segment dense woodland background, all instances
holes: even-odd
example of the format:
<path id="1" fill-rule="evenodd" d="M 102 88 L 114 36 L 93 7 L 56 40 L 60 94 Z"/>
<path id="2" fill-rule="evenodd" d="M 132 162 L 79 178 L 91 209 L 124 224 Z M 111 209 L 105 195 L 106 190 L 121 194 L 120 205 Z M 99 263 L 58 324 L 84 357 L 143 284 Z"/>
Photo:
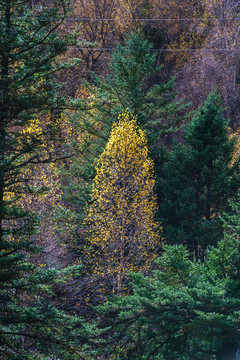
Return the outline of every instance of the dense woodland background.
<path id="1" fill-rule="evenodd" d="M 240 356 L 240 250 L 239 238 L 240 140 L 239 135 L 240 117 L 240 56 L 240 2 L 236 0 L 162 0 L 78 0 L 72 3 L 68 0 L 0 0 L 0 359 L 56 360 L 79 359 L 238 360 Z"/>

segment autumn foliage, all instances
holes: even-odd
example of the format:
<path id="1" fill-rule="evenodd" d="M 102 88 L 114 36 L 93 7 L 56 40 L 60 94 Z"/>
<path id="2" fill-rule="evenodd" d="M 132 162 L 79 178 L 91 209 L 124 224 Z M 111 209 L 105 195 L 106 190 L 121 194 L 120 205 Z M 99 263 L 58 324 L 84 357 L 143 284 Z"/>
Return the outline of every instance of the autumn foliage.
<path id="1" fill-rule="evenodd" d="M 154 190 L 153 162 L 149 157 L 145 133 L 136 125 L 136 118 L 126 111 L 119 115 L 118 123 L 114 123 L 110 138 L 104 151 L 98 160 L 96 166 L 96 176 L 94 180 L 91 202 L 88 208 L 86 220 L 91 230 L 89 241 L 93 251 L 89 253 L 89 260 L 94 268 L 93 274 L 98 275 L 103 278 L 111 278 L 113 292 L 122 293 L 124 281 L 128 271 L 148 271 L 149 266 L 153 261 L 161 244 L 158 228 L 153 216 L 156 212 L 156 201 Z"/>
<path id="2" fill-rule="evenodd" d="M 0 5 L 0 318 L 0 359 L 47 360 L 111 359 L 237 360 L 240 350 L 239 314 L 240 294 L 239 220 L 240 158 L 240 140 L 239 115 L 240 105 L 239 38 L 240 2 L 232 0 L 75 0 L 1 0 Z"/>

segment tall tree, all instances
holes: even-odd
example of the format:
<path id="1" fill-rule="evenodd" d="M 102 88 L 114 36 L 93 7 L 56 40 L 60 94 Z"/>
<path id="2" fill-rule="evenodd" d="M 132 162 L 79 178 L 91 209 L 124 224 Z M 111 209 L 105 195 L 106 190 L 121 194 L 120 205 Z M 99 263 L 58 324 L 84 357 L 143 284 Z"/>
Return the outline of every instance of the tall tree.
<path id="1" fill-rule="evenodd" d="M 140 31 L 135 31 L 130 34 L 125 42 L 125 46 L 118 44 L 116 51 L 113 53 L 109 69 L 109 75 L 104 78 L 98 77 L 93 75 L 95 86 L 86 83 L 86 87 L 92 95 L 89 102 L 86 105 L 89 110 L 95 110 L 89 113 L 93 122 L 100 122 L 106 128 L 109 121 L 108 131 L 110 131 L 113 120 L 119 112 L 127 108 L 137 117 L 139 124 L 147 131 L 148 138 L 152 129 L 155 134 L 155 139 L 166 135 L 170 132 L 174 131 L 181 121 L 181 117 L 177 117 L 186 106 L 175 100 L 176 96 L 174 89 L 174 79 L 172 78 L 165 81 L 163 74 L 161 73 L 163 66 L 156 67 L 156 54 L 151 52 L 152 44 L 146 40 Z M 79 116 L 81 119 L 81 112 Z"/>
<path id="2" fill-rule="evenodd" d="M 235 197 L 239 188 L 240 183 L 239 164 L 238 160 L 231 166 L 230 166 L 234 153 L 234 139 L 228 140 L 227 123 L 223 115 L 220 96 L 213 90 L 209 95 L 203 106 L 199 108 L 186 130 L 185 142 L 180 145 L 176 145 L 171 151 L 166 154 L 166 160 L 162 166 L 162 176 L 159 185 L 162 192 L 162 201 L 160 205 L 161 216 L 165 219 L 165 234 L 167 241 L 188 244 L 191 249 L 195 249 L 197 256 L 197 249 L 198 245 L 204 248 L 210 243 L 214 245 L 221 235 L 221 225 L 218 220 L 220 214 L 227 206 L 228 200 Z"/>
<path id="3" fill-rule="evenodd" d="M 117 119 L 119 113 L 127 108 L 131 112 L 137 116 L 137 122 L 146 132 L 151 155 L 156 165 L 158 161 L 158 148 L 159 142 L 168 141 L 172 133 L 177 129 L 182 121 L 182 116 L 186 106 L 177 101 L 175 97 L 173 78 L 166 82 L 162 81 L 161 74 L 161 67 L 156 69 L 156 54 L 151 52 L 151 44 L 145 40 L 140 32 L 135 32 L 130 34 L 124 47 L 119 44 L 112 57 L 108 77 L 99 77 L 93 74 L 94 85 L 86 82 L 80 93 L 83 106 L 72 118 L 71 122 L 75 132 L 78 135 L 72 145 L 77 154 L 62 173 L 64 180 L 70 184 L 64 191 L 67 207 L 66 216 L 62 216 L 64 225 L 71 219 L 80 224 L 84 214 L 84 205 L 90 194 L 92 181 L 95 175 L 94 160 L 100 156 L 108 141 L 114 119 Z M 75 236 L 79 237 L 79 242 L 81 235 L 74 224 L 73 228 Z M 69 218 L 69 212 L 73 214 Z"/>
<path id="4" fill-rule="evenodd" d="M 43 115 L 69 105 L 59 91 L 60 89 L 53 77 L 56 72 L 67 65 L 57 62 L 57 56 L 66 50 L 66 39 L 59 36 L 56 31 L 64 21 L 69 7 L 69 2 L 64 0 L 58 1 L 52 1 L 50 5 L 30 6 L 29 1 L 3 0 L 0 3 L 0 187 L 0 342 L 0 357 L 5 359 L 9 358 L 13 359 L 36 358 L 44 354 L 61 356 L 62 351 L 69 353 L 75 334 L 67 332 L 72 321 L 45 299 L 57 274 L 55 270 L 44 271 L 39 269 L 30 262 L 31 255 L 38 251 L 31 240 L 31 235 L 35 232 L 36 219 L 34 215 L 19 205 L 18 201 L 22 194 L 34 192 L 34 187 L 29 184 L 29 174 L 26 170 L 28 165 L 47 162 L 55 160 L 58 156 L 51 146 L 49 151 L 48 146 L 54 134 L 54 123 L 49 128 L 43 120 Z M 64 340 L 63 334 L 69 337 Z"/>
<path id="5" fill-rule="evenodd" d="M 91 249 L 86 255 L 91 263 L 93 275 L 111 281 L 111 288 L 120 295 L 122 294 L 124 282 L 127 276 L 127 271 L 141 270 L 146 272 L 155 257 L 160 245 L 160 239 L 154 217 L 156 210 L 156 200 L 154 192 L 153 163 L 148 154 L 145 133 L 136 126 L 136 119 L 126 112 L 119 115 L 119 123 L 114 125 L 106 148 L 98 160 L 96 167 L 96 177 L 94 178 L 92 195 L 86 220 L 89 226 L 91 234 L 89 238 Z"/>
<path id="6" fill-rule="evenodd" d="M 65 184 L 69 185 L 63 189 L 63 206 L 58 208 L 59 215 L 58 220 L 62 239 L 70 253 L 69 259 L 75 262 L 84 259 L 86 240 L 86 231 L 83 224 L 85 205 L 91 195 L 91 185 L 96 174 L 95 167 L 95 159 L 100 157 L 105 148 L 110 135 L 113 121 L 118 118 L 118 114 L 128 108 L 130 112 L 137 116 L 137 122 L 146 132 L 148 145 L 152 158 L 157 165 L 159 156 L 158 145 L 163 141 L 167 141 L 171 138 L 171 134 L 177 129 L 182 122 L 182 116 L 186 107 L 175 99 L 174 84 L 173 78 L 165 82 L 160 68 L 156 68 L 156 54 L 151 52 L 151 44 L 145 40 L 141 33 L 138 31 L 130 34 L 124 46 L 119 44 L 112 57 L 108 76 L 104 77 L 93 75 L 94 84 L 86 82 L 79 92 L 82 104 L 82 108 L 72 116 L 68 120 L 74 130 L 73 141 L 69 142 L 70 148 L 77 153 L 62 170 L 61 174 Z M 75 304 L 79 303 L 76 299 L 84 293 L 80 280 L 80 290 L 75 285 L 72 290 L 73 294 L 69 298 L 76 298 Z M 86 289 L 86 298 L 88 293 Z"/>

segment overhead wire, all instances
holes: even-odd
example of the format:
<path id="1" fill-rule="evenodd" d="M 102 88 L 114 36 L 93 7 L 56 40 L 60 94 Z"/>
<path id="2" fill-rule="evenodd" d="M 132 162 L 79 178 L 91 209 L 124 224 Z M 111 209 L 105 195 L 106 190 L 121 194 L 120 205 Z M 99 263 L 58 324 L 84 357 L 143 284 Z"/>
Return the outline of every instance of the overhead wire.
<path id="1" fill-rule="evenodd" d="M 67 18 L 66 21 L 95 21 L 93 22 L 102 21 L 149 21 L 196 21 L 208 21 L 231 20 L 240 20 L 240 17 L 235 17 L 227 18 L 223 17 L 219 18 L 220 17 L 216 18 L 139 18 L 135 19 L 131 18 L 121 18 L 117 19 L 111 18 Z"/>
<path id="2" fill-rule="evenodd" d="M 171 49 L 164 48 L 162 49 L 151 49 L 148 51 L 157 52 L 240 52 L 240 49 L 201 49 L 203 48 L 197 49 Z M 101 51 L 105 52 L 110 51 L 116 51 L 116 48 L 101 48 L 87 47 L 83 47 L 79 46 L 69 45 L 69 47 L 73 47 L 79 50 L 86 50 Z"/>
<path id="3" fill-rule="evenodd" d="M 231 17 L 225 18 L 227 17 L 209 18 L 144 18 L 140 19 L 122 18 L 118 19 L 108 18 L 79 18 L 67 18 L 66 21 L 89 21 L 93 22 L 114 21 L 142 21 L 152 22 L 163 21 L 169 22 L 172 21 L 180 21 L 178 22 L 185 21 L 220 21 L 224 20 L 231 21 L 235 20 L 240 21 L 240 17 Z M 175 49 L 165 48 L 163 49 L 150 49 L 150 51 L 157 52 L 240 52 L 240 49 Z M 107 52 L 108 51 L 113 51 L 117 49 L 113 48 L 101 48 L 74 46 L 76 48 L 80 50 L 91 50 Z"/>

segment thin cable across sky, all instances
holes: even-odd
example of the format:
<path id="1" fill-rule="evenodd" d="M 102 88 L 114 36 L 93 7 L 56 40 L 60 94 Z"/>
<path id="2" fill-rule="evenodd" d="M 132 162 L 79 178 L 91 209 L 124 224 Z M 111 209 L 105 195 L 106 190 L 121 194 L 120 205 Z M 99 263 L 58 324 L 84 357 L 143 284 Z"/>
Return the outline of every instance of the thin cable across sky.
<path id="1" fill-rule="evenodd" d="M 235 20 L 239 21 L 240 17 L 236 17 L 224 18 L 226 17 L 218 18 L 139 18 L 135 19 L 131 18 L 122 18 L 118 19 L 108 18 L 79 18 L 75 17 L 77 18 L 67 18 L 66 21 L 91 21 L 95 22 L 106 21 L 135 21 L 133 22 L 141 21 L 149 21 L 147 22 L 153 21 L 155 22 L 160 21 L 164 21 L 168 22 L 173 21 L 213 21 L 225 20 L 230 21 Z"/>
<path id="2" fill-rule="evenodd" d="M 236 53 L 240 52 L 240 49 L 201 49 L 169 49 L 166 48 L 162 49 L 150 49 L 150 51 L 157 52 L 238 52 Z M 79 50 L 85 50 L 104 51 L 114 51 L 117 49 L 115 48 L 100 48 L 75 46 L 73 45 L 69 45 L 69 47 L 73 47 Z"/>
<path id="3" fill-rule="evenodd" d="M 240 17 L 235 17 L 201 18 L 145 18 L 141 19 L 123 18 L 118 19 L 108 18 L 81 18 L 76 17 L 72 18 L 67 18 L 66 21 L 75 22 L 79 21 L 80 22 L 88 21 L 91 22 L 124 21 L 126 22 L 129 21 L 140 22 L 138 21 L 147 22 L 175 22 L 173 21 L 180 22 L 184 22 L 195 21 L 193 22 L 202 21 L 232 21 L 237 20 L 235 21 L 240 21 Z M 186 49 L 177 49 L 163 48 L 161 49 L 152 49 L 149 51 L 160 52 L 219 52 L 225 52 L 227 53 L 232 52 L 239 53 L 240 49 L 225 49 L 221 48 L 217 49 L 192 49 L 194 48 Z M 79 50 L 90 50 L 106 52 L 110 51 L 114 51 L 117 49 L 108 47 L 102 48 L 86 47 L 78 46 L 73 46 Z"/>

